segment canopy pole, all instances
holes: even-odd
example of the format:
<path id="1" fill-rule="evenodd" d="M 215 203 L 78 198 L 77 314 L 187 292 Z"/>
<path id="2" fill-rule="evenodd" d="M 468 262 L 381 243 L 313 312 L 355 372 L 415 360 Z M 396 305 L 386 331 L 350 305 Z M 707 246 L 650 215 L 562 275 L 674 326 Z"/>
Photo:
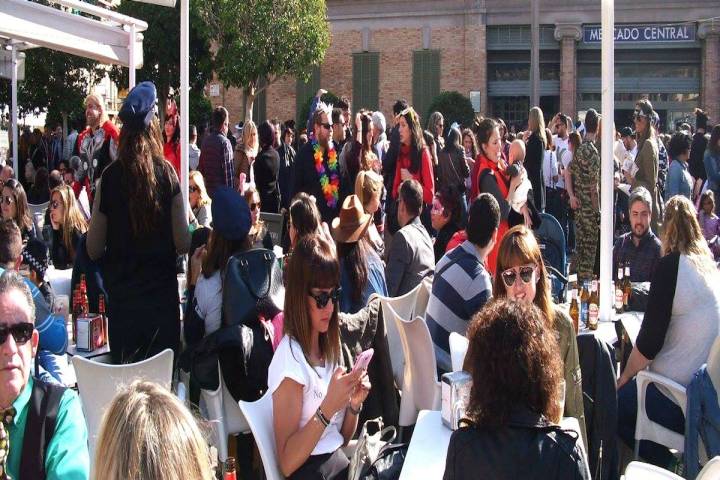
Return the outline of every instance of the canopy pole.
<path id="1" fill-rule="evenodd" d="M 12 65 L 11 84 L 11 126 L 12 130 L 13 156 L 13 167 L 16 179 L 19 179 L 19 170 L 18 143 L 18 104 L 17 99 L 18 77 L 18 65 L 17 50 L 15 45 L 11 45 L 11 61 Z"/>
<path id="2" fill-rule="evenodd" d="M 602 79 L 602 127 L 601 150 L 602 154 L 601 163 L 601 193 L 600 256 L 600 306 L 599 319 L 603 321 L 611 321 L 613 317 L 612 264 L 613 234 L 613 196 L 614 184 L 613 180 L 614 168 L 613 152 L 614 148 L 614 23 L 614 0 L 602 0 L 602 49 L 601 53 L 602 61 L 601 71 Z"/>
<path id="3" fill-rule="evenodd" d="M 136 82 L 136 41 L 137 35 L 136 26 L 134 23 L 130 25 L 130 40 L 128 48 L 129 48 L 129 83 L 128 90 L 130 90 L 135 86 Z"/>
<path id="4" fill-rule="evenodd" d="M 180 13 L 180 43 L 180 103 L 182 110 L 180 116 L 180 126 L 181 132 L 180 137 L 181 173 L 180 171 L 181 185 L 181 190 L 186 210 L 189 204 L 189 161 L 188 157 L 189 137 L 189 115 L 190 111 L 189 98 L 189 0 L 181 0 Z"/>

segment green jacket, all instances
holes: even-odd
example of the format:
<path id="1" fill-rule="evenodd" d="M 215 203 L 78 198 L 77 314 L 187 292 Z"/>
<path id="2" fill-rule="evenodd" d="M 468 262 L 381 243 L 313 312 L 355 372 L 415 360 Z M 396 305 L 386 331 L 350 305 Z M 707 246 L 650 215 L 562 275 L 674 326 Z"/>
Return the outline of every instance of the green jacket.
<path id="1" fill-rule="evenodd" d="M 652 231 L 658 233 L 661 221 L 660 210 L 662 200 L 659 194 L 657 187 L 659 163 L 659 152 L 656 138 L 653 135 L 638 147 L 638 153 L 635 159 L 635 164 L 638 169 L 631 187 L 633 190 L 639 186 L 643 186 L 649 191 L 653 202 L 652 209 Z"/>

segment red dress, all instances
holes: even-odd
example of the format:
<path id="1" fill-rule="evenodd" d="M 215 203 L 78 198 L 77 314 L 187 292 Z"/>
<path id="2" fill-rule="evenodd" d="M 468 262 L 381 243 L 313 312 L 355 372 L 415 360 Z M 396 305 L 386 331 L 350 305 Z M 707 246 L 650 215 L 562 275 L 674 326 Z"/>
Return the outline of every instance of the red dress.
<path id="1" fill-rule="evenodd" d="M 483 172 L 488 169 L 491 171 L 491 174 L 495 179 L 503 199 L 507 198 L 509 190 L 509 181 L 503 168 L 498 163 L 488 160 L 484 155 L 480 154 L 476 161 L 477 171 L 477 175 L 474 180 L 479 191 L 480 189 L 480 178 Z M 497 240 L 492 250 L 487 256 L 486 266 L 491 275 L 494 277 L 496 272 L 497 257 L 501 240 L 508 229 L 508 220 L 501 218 L 498 230 Z M 480 190 L 478 194 L 483 192 Z"/>
<path id="2" fill-rule="evenodd" d="M 434 193 L 434 179 L 431 154 L 427 147 L 423 147 L 420 167 L 418 171 L 412 174 L 413 178 L 419 182 L 423 188 L 423 202 L 426 206 L 432 204 Z M 399 187 L 402 181 L 400 170 L 404 168 L 409 170 L 411 163 L 410 146 L 401 145 L 396 165 L 396 170 L 392 193 L 394 199 L 398 198 Z"/>
<path id="3" fill-rule="evenodd" d="M 173 166 L 178 177 L 179 180 L 180 178 L 181 163 L 180 156 L 180 143 L 175 144 L 171 142 L 168 142 L 163 144 L 163 151 L 165 159 Z"/>

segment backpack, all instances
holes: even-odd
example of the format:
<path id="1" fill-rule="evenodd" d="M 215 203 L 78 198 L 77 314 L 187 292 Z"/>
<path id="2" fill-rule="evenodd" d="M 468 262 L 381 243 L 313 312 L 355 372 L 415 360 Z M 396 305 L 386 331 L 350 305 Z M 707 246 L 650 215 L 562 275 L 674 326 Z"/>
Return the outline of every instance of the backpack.
<path id="1" fill-rule="evenodd" d="M 28 403 L 29 407 L 23 442 L 19 478 L 40 480 L 46 478 L 45 465 L 45 456 L 50 442 L 55 432 L 57 417 L 61 399 L 67 388 L 50 384 L 34 379 L 30 398 Z"/>

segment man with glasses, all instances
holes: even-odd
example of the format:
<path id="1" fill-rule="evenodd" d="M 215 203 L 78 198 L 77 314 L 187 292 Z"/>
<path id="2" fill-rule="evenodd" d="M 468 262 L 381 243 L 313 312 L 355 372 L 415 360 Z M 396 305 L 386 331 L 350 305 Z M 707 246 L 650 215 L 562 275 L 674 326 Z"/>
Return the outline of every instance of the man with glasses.
<path id="1" fill-rule="evenodd" d="M 89 478 L 89 456 L 87 444 L 87 429 L 78 396 L 73 390 L 44 383 L 31 377 L 33 359 L 38 351 L 39 333 L 34 327 L 35 310 L 31 293 L 20 275 L 11 271 L 5 271 L 0 278 L 0 478 L 83 480 Z"/>
<path id="2" fill-rule="evenodd" d="M 496 242 L 500 218 L 500 208 L 496 199 L 488 193 L 482 193 L 473 201 L 468 214 L 467 240 L 443 256 L 437 264 L 430 297 L 426 312 L 426 322 L 432 338 L 438 367 L 442 371 L 447 372 L 452 371 L 449 344 L 449 336 L 452 331 L 465 336 L 470 319 L 492 298 L 492 279 L 484 265 L 488 254 L 493 248 Z"/>
<path id="3" fill-rule="evenodd" d="M 314 134 L 312 140 L 303 146 L 297 154 L 296 158 L 293 196 L 299 192 L 304 192 L 315 197 L 323 221 L 329 223 L 338 215 L 339 207 L 340 183 L 339 151 L 331 138 L 332 125 L 330 121 L 332 117 L 332 106 L 320 101 L 312 115 L 313 130 Z"/>

